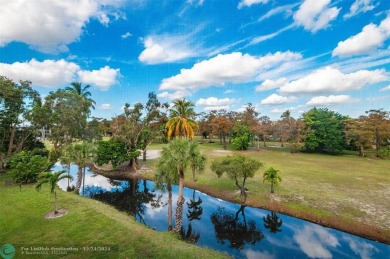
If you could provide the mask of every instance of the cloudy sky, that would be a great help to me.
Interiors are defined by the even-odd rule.
[[[160,100],[166,102],[185,97],[194,103],[198,112],[219,109],[240,111],[248,102],[252,103],[261,114],[276,119],[288,108],[295,118],[313,107],[325,107],[353,117],[364,114],[365,110],[381,108],[390,109],[390,1],[384,0],[184,0],[69,0],[65,1],[43,0],[0,0],[0,74],[14,80],[30,80],[35,88],[44,96],[50,92],[76,81],[91,85],[92,97],[97,101],[96,109],[92,115],[109,118],[121,113],[121,108],[125,103],[146,102],[148,92],[155,91]]]

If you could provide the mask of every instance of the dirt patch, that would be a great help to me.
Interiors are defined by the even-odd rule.
[[[49,212],[45,215],[45,219],[53,219],[62,217],[69,213],[69,211],[65,209],[60,209],[56,211],[53,211]]]

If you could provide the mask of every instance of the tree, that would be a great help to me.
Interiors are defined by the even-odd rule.
[[[190,145],[190,149],[189,154],[190,154],[189,161],[190,164],[189,165],[191,169],[193,177],[193,180],[195,181],[197,180],[195,176],[196,172],[202,172],[205,168],[206,160],[207,160],[206,156],[201,153],[200,152],[197,142],[191,141],[189,145]]]
[[[3,158],[4,154],[8,159],[17,148],[20,151],[24,141],[32,134],[36,131],[31,117],[34,105],[40,98],[38,92],[32,89],[30,81],[20,81],[20,84],[16,84],[11,80],[3,76],[0,76],[0,154],[0,170],[2,169],[3,163]]]
[[[281,232],[281,229],[280,229],[283,223],[283,221],[278,217],[276,213],[272,211],[270,216],[269,214],[264,217],[263,216],[264,226],[265,228],[269,229],[270,232],[273,233]]]
[[[259,113],[255,111],[255,107],[251,104],[253,103],[248,103],[246,106],[244,111],[238,114],[238,120],[239,120],[241,124],[246,125],[250,131],[250,138],[252,141],[252,146],[253,144],[254,136],[256,132],[256,127],[255,127],[257,124]]]
[[[84,143],[71,145],[65,147],[64,151],[65,157],[66,155],[66,160],[74,163],[78,166],[77,179],[77,180],[75,188],[75,193],[77,193],[78,194],[80,190],[83,177],[83,169],[86,165],[87,162],[91,160],[92,157],[94,152],[94,148],[92,144],[87,142],[82,142]]]
[[[260,139],[264,140],[263,141],[263,146],[266,147],[266,140],[268,135],[270,134],[272,126],[272,122],[268,116],[263,116],[258,119],[257,123],[253,126],[252,127],[251,131],[258,135],[258,143],[257,150],[261,149],[260,148]]]
[[[276,124],[276,129],[277,135],[280,139],[281,147],[284,147],[284,142],[290,138],[293,127],[294,122],[295,122],[294,118],[291,117],[291,112],[288,110],[286,110],[286,111],[282,113],[281,118]]]
[[[232,143],[234,147],[238,150],[244,150],[248,149],[250,141],[251,141],[251,134],[249,129],[248,126],[244,125],[240,123],[236,123],[233,129]]]
[[[221,177],[223,173],[227,173],[228,177],[233,180],[234,180],[236,185],[244,196],[246,197],[246,193],[245,184],[248,177],[253,178],[256,172],[262,165],[262,163],[258,161],[239,154],[234,154],[233,156],[229,156],[222,158],[218,158],[211,162],[211,170],[219,176],[217,177]],[[239,181],[242,181],[240,185]]]
[[[344,121],[348,118],[337,113],[329,110],[325,108],[314,108],[303,114],[303,118],[305,125],[305,129],[307,133],[305,139],[305,149],[310,152],[325,152],[335,154],[341,154],[346,144],[345,140],[344,129]]]
[[[174,231],[179,232],[181,228],[182,224],[182,218],[184,199],[183,195],[184,181],[185,173],[187,169],[191,164],[190,160],[193,153],[200,154],[198,145],[196,142],[192,142],[186,139],[175,139],[170,142],[167,146],[163,147],[160,158],[158,162],[158,171],[164,174],[170,179],[175,179],[177,176],[179,179],[179,190],[177,204],[177,208],[175,218],[175,222]],[[202,160],[204,164],[206,160]]]
[[[90,102],[86,101],[83,97],[71,92],[60,89],[55,92],[50,92],[48,96],[46,96],[44,105],[45,107],[47,125],[50,129],[51,133],[49,138],[53,143],[53,149],[56,150],[60,148],[64,145],[69,144],[76,140],[82,139],[87,123],[87,119],[90,113]]]
[[[291,142],[292,142],[293,148],[292,152],[296,152],[301,142],[303,142],[305,139],[305,134],[304,127],[305,127],[304,123],[302,119],[298,119],[293,121],[290,138]]]
[[[370,110],[365,113],[369,115],[365,118],[365,119],[367,123],[367,126],[371,129],[373,136],[375,146],[378,156],[378,153],[381,148],[384,144],[388,144],[388,139],[390,139],[390,111],[386,111],[382,109],[378,109],[380,110]]]
[[[50,168],[51,164],[46,157],[38,155],[34,155],[29,152],[22,151],[20,153],[13,155],[9,162],[10,171],[13,176],[14,180],[21,186],[23,184],[36,182],[40,173],[47,171]]]
[[[50,184],[50,192],[54,194],[54,203],[55,209],[54,213],[56,214],[58,213],[57,206],[57,198],[56,187],[59,181],[63,179],[67,179],[67,178],[72,180],[74,178],[71,176],[66,174],[66,171],[62,170],[63,171],[58,171],[53,173],[49,172],[45,172],[40,174],[39,179],[36,185],[36,189],[39,191],[42,185],[46,183]]]
[[[158,134],[158,130],[152,130],[152,127],[162,114],[160,109],[166,107],[166,104],[162,104],[159,102],[155,93],[151,92],[148,96],[148,100],[145,104],[137,103],[132,107],[126,102],[124,109],[124,113],[112,119],[111,128],[113,134],[113,138],[123,142],[126,150],[125,155],[130,159],[129,166],[131,171],[135,173],[138,171],[138,163],[137,159],[140,153],[138,149],[142,148],[144,151]],[[152,134],[143,134],[148,131]]]
[[[69,86],[64,89],[67,91],[76,94],[82,97],[88,102],[90,103],[90,107],[94,109],[95,109],[96,102],[91,98],[90,97],[92,96],[88,89],[91,87],[90,85],[82,86],[82,83],[78,82],[72,82],[70,88]]]
[[[365,149],[372,147],[375,131],[368,125],[368,121],[366,116],[361,116],[356,119],[349,119],[345,121],[345,134],[347,143],[357,147],[359,151],[359,156],[365,156]]]
[[[173,108],[169,109],[171,119],[166,123],[166,128],[168,129],[167,136],[169,140],[172,136],[179,137],[185,137],[191,140],[194,136],[194,131],[199,129],[198,125],[194,119],[195,115],[194,109],[193,107],[193,103],[184,99],[178,99],[173,102]]]
[[[210,121],[210,124],[213,132],[221,137],[225,151],[227,148],[226,137],[231,133],[234,123],[225,115],[219,115],[215,117]]]
[[[278,186],[278,185],[282,180],[282,179],[280,175],[280,171],[275,169],[272,167],[270,167],[264,172],[263,177],[263,182],[269,182],[271,185],[271,193],[274,193],[274,186]]]

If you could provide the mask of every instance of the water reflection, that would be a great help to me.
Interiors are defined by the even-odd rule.
[[[241,205],[239,209],[235,214],[227,211],[223,208],[218,208],[216,212],[211,215],[211,221],[214,225],[216,239],[220,244],[224,244],[226,240],[230,242],[229,247],[240,250],[242,249],[246,243],[254,245],[261,240],[264,236],[261,230],[257,229],[256,222],[252,220],[247,221],[245,214],[245,206]],[[240,212],[242,217],[239,219]]]
[[[389,246],[349,234],[284,215],[264,210],[243,206],[218,199],[188,188],[184,188],[184,196],[186,200],[182,208],[185,213],[180,233],[183,240],[202,246],[226,252],[236,258],[374,258],[389,258],[390,250]],[[95,175],[87,170],[84,178],[85,184],[83,195],[108,203],[118,209],[127,213],[149,227],[161,231],[167,231],[172,225],[172,211],[176,209],[178,187],[173,185],[166,192],[155,190],[153,182],[142,180],[121,181],[108,179],[99,175]],[[58,184],[65,191],[68,185],[67,178]],[[71,175],[76,176],[77,167],[71,166]],[[57,170],[62,170],[61,166],[57,165]],[[69,186],[74,185],[76,181],[72,181]]]

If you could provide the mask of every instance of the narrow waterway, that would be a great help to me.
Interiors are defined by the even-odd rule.
[[[302,220],[270,211],[248,207],[221,200],[189,188],[184,188],[185,201],[183,209],[183,222],[181,237],[185,241],[227,253],[237,258],[390,258],[390,246]],[[157,231],[167,231],[174,224],[178,187],[173,185],[172,192],[172,204],[168,202],[169,192],[155,190],[154,182],[146,180],[137,180],[121,181],[113,180],[91,173],[87,168],[81,191],[82,195],[107,203],[137,219],[141,223]],[[77,166],[71,166],[70,174],[75,178],[69,185],[76,185]],[[66,190],[68,186],[68,180],[64,179],[59,184],[61,189]],[[171,221],[168,218],[170,207],[173,211]],[[62,166],[56,165],[54,170],[63,170]]]

